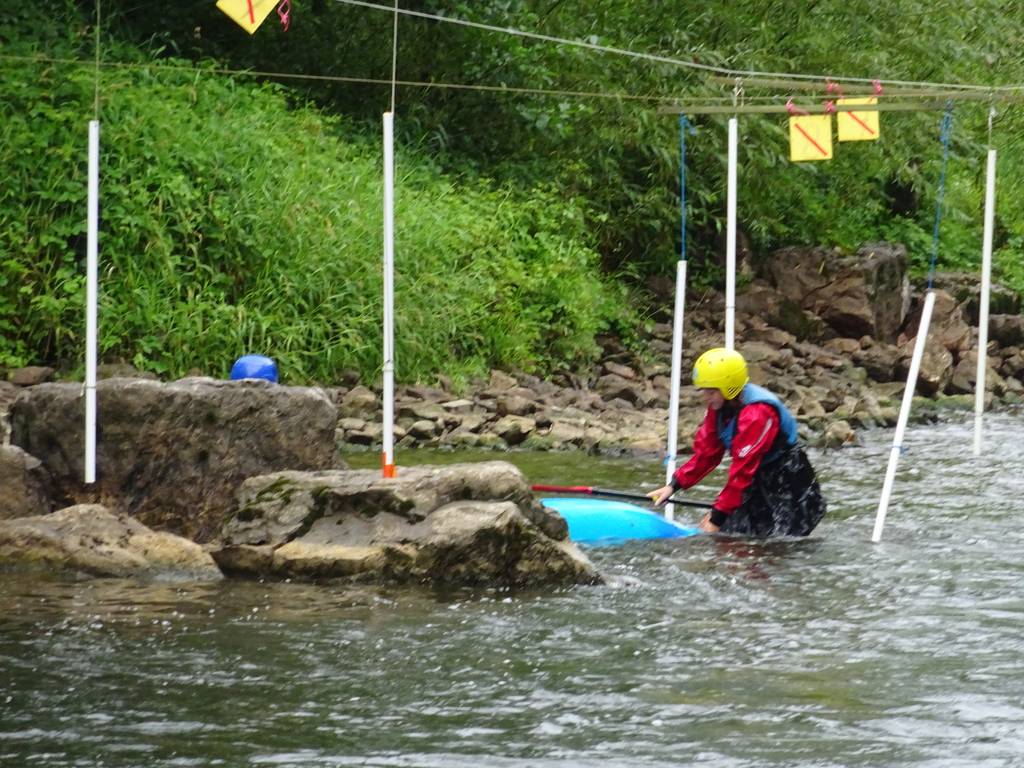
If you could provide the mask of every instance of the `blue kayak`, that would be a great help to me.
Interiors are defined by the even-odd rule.
[[[699,528],[686,526],[666,519],[660,515],[638,506],[618,501],[588,498],[561,497],[541,498],[541,504],[558,513],[567,521],[570,541],[583,544],[615,544],[631,540],[677,538],[700,534]]]

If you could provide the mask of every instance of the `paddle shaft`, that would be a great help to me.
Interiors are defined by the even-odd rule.
[[[650,503],[654,500],[643,494],[596,488],[587,486],[564,486],[542,485],[532,485],[531,490],[541,492],[570,493],[605,496],[614,498],[643,501]],[[713,508],[713,503],[694,501],[683,499],[677,499],[670,497],[666,502],[683,506],[708,509]]]

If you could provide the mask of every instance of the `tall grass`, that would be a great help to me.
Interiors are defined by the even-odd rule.
[[[371,380],[380,366],[382,198],[379,139],[362,136],[343,121],[306,106],[291,106],[282,90],[202,73],[143,67],[102,74],[100,357],[174,377],[193,369],[224,376],[237,356],[256,351],[276,358],[286,380],[330,382],[350,368]],[[459,380],[498,365],[541,371],[584,363],[595,355],[594,335],[612,323],[628,322],[630,311],[623,291],[601,275],[579,203],[544,185],[527,190],[443,176],[414,151],[398,149],[397,159],[395,289],[397,374],[400,380],[429,379],[442,372]],[[6,181],[0,194],[0,365],[44,363],[80,373],[84,323],[85,147],[93,93],[93,71],[70,65],[0,64],[0,171]]]

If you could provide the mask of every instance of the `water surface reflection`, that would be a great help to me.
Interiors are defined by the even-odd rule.
[[[590,555],[611,580],[610,586],[522,593],[246,582],[201,585],[0,575],[0,764],[16,766],[349,766],[1014,766],[1024,752],[1024,642],[1021,638],[1024,541],[1019,524],[1023,483],[1020,415],[990,418],[985,461],[972,461],[968,420],[911,428],[882,544],[868,543],[891,433],[872,433],[861,448],[814,455],[832,510],[811,540],[756,543],[707,537],[591,549]],[[601,485],[639,491],[653,488],[662,473],[658,462],[576,456],[512,454],[533,482]]]

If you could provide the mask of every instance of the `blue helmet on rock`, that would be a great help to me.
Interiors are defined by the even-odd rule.
[[[278,372],[276,362],[267,356],[251,354],[238,358],[232,367],[230,374],[230,380],[251,379],[263,379],[274,383],[278,383]]]

